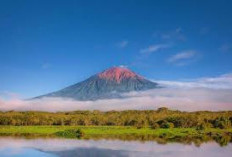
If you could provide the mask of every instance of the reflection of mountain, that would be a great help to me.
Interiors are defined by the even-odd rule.
[[[170,143],[158,144],[164,140],[160,140],[156,142],[152,140],[148,142],[141,142],[130,140],[91,140],[91,138],[87,140],[70,139],[58,138],[41,138],[37,139],[17,137],[0,137],[0,156],[40,156],[52,157],[57,156],[63,156],[67,157],[78,156],[94,157],[115,156],[128,156],[139,157],[143,156],[150,157],[159,156],[192,157],[196,157],[196,153],[198,157],[214,156],[215,157],[231,157],[232,147],[231,143],[225,147],[221,147],[216,143],[212,142],[210,139],[208,143],[204,142],[203,141],[208,139],[208,137],[199,137],[199,140],[195,138],[195,142],[186,137],[177,136],[184,139],[182,144],[176,143],[170,135],[165,137],[170,139]],[[205,144],[194,146],[202,141]],[[218,137],[215,139],[219,139],[222,137]]]
[[[55,151],[50,151],[45,153],[48,153],[53,154],[58,156],[61,157],[127,157],[133,155],[131,154],[136,154],[136,152],[132,152],[123,150],[119,150],[105,149],[93,148],[95,147],[87,148],[82,147],[84,148],[79,147],[81,148],[70,149],[72,150]]]
[[[102,72],[94,75],[89,78],[88,79],[81,82],[65,88],[58,91],[41,96],[40,96],[36,98],[47,97],[61,97],[72,98],[78,100],[94,100],[101,99],[114,98],[121,97],[121,94],[124,93],[134,91],[142,91],[150,89],[157,88],[158,84],[150,81],[140,76],[126,68],[118,67],[113,67]]]

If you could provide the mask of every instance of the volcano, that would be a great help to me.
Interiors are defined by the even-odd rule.
[[[65,88],[58,91],[37,97],[35,98],[49,97],[53,97],[72,98],[72,99],[85,101],[90,100],[106,99],[115,98],[122,98],[124,93],[126,93],[134,91],[143,91],[160,87],[157,83],[150,81],[130,70],[126,68],[122,67],[112,67],[92,76],[85,80]]]

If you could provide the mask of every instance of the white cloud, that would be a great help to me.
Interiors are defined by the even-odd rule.
[[[167,48],[171,45],[165,44],[158,44],[156,45],[152,45],[146,48],[140,50],[140,53],[146,54],[150,54],[154,52],[158,51],[165,48]]]
[[[128,68],[128,66],[126,65],[119,65],[119,67],[124,68]]]
[[[231,50],[232,49],[232,45],[228,44],[224,44],[218,49],[223,52],[227,52]]]
[[[42,69],[47,69],[51,67],[51,64],[49,63],[43,63],[42,65]]]
[[[118,45],[120,48],[124,48],[128,45],[128,41],[126,40],[124,40],[120,42],[119,41]]]
[[[181,64],[185,64],[183,63],[187,60],[189,60],[196,56],[197,52],[193,50],[186,50],[188,51],[183,51],[172,56],[167,60],[169,63]]]
[[[232,74],[226,74],[218,77],[204,78],[197,79],[188,81],[172,81],[154,80],[154,82],[156,82],[162,85],[163,86],[168,87],[185,88],[201,88],[218,89],[231,89],[232,91]]]
[[[185,41],[186,39],[186,38],[183,33],[183,31],[181,27],[176,28],[175,30],[163,32],[161,33],[160,34],[161,39],[168,40],[172,40],[177,41],[177,40],[181,41]]]
[[[0,98],[7,99],[13,99],[11,98],[15,99],[19,99],[20,97],[20,95],[16,93],[7,91],[3,91],[1,92],[0,90]]]
[[[93,101],[78,101],[70,99],[54,98],[44,98],[35,100],[31,100],[27,101],[15,99],[16,100],[0,100],[0,110],[4,111],[11,110],[25,111],[31,110],[48,111],[52,112],[61,111],[86,110],[100,110],[104,111],[113,110],[128,110],[132,109],[135,110],[156,109],[160,107],[167,107],[171,109],[175,109],[187,111],[208,110],[232,110],[232,89],[218,89],[196,88],[161,88],[159,89],[150,90],[142,92],[133,92],[125,94],[125,98],[121,99],[108,99]]]
[[[209,27],[202,27],[200,30],[200,34],[203,35],[205,35],[209,33],[210,31]]]
[[[171,109],[176,109],[186,111],[211,110],[210,111],[228,110],[232,110],[232,74],[226,74],[218,77],[206,78],[202,78],[189,81],[166,81],[154,80],[158,83],[165,88],[161,88],[140,92],[133,92],[122,94],[126,98],[120,99],[108,99],[93,101],[78,101],[70,99],[56,98],[45,98],[25,101],[14,97],[11,99],[5,100],[0,97],[0,110],[4,111],[11,110],[19,110],[17,111],[32,110],[49,111],[53,112],[60,111],[85,110],[100,110],[104,111],[113,110],[124,110],[135,109],[139,110],[152,109],[156,109],[160,107],[167,107]]]

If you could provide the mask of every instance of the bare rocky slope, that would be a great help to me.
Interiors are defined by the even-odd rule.
[[[85,101],[88,100],[106,99],[115,98],[122,98],[124,93],[130,92],[133,91],[142,91],[157,88],[159,88],[158,84],[150,81],[130,70],[126,68],[122,67],[112,67],[100,73],[96,74],[85,80],[65,88],[58,91],[37,97],[35,98],[49,97],[53,97],[72,98],[72,99]]]

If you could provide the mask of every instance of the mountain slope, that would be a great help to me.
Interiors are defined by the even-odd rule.
[[[124,93],[134,91],[142,91],[155,88],[158,88],[158,84],[150,81],[140,76],[126,68],[118,67],[113,67],[95,75],[94,75],[87,79],[79,83],[70,86],[55,92],[40,96],[36,98],[47,97],[61,97],[72,98],[78,100],[93,100],[102,99],[115,98],[122,97],[121,95]]]

